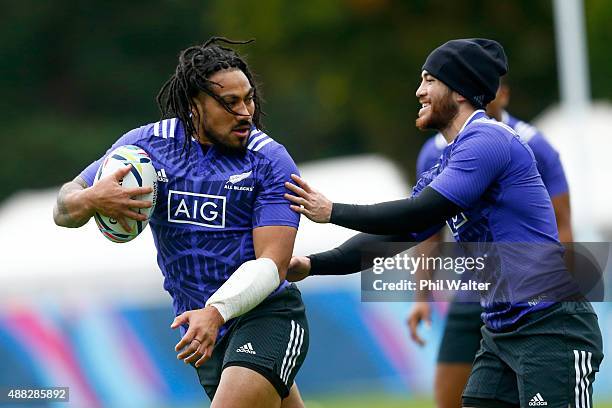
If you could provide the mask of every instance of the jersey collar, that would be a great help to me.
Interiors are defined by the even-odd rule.
[[[465,128],[474,121],[483,117],[487,117],[485,112],[483,109],[479,109],[475,111],[467,118],[467,119],[459,131],[453,142],[457,141],[458,139],[462,134]]]
[[[508,112],[506,110],[502,110],[501,117],[501,122],[505,124],[509,124],[510,120],[510,116]]]
[[[468,125],[475,120],[487,115],[483,109],[478,109],[473,112],[467,119],[459,131],[458,134],[462,133],[466,126]]]
[[[448,146],[449,144],[444,137],[442,133],[437,133],[435,136],[434,141],[435,147],[440,150],[442,150]]]

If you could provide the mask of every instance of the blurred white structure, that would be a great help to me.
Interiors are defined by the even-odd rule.
[[[163,295],[162,277],[155,260],[155,250],[151,233],[147,231],[130,243],[118,244],[107,240],[98,230],[93,220],[80,229],[61,228],[55,225],[52,215],[58,189],[38,191],[27,191],[16,194],[0,208],[0,247],[2,251],[0,262],[0,297],[4,300],[16,297],[69,298],[112,296],[116,299],[132,299],[139,301]]]
[[[593,103],[583,114],[578,124],[572,112],[560,107],[550,107],[533,122],[545,135],[549,141],[559,152],[567,175],[571,193],[573,224],[576,234],[575,241],[599,241],[612,239],[612,191],[611,187],[612,171],[610,156],[612,149],[612,105],[608,102]]]
[[[2,253],[0,260],[0,299],[59,297],[74,301],[111,298],[121,302],[169,302],[169,297],[163,289],[163,279],[156,262],[156,252],[150,231],[146,231],[133,241],[123,244],[111,243],[100,234],[93,219],[83,228],[71,229],[56,227],[51,216],[58,189],[39,191],[25,191],[15,195],[0,207],[0,246]],[[332,200],[355,203],[368,203],[406,197],[410,188],[398,170],[389,160],[372,154],[303,164],[299,166],[302,174],[311,185],[324,193]],[[330,225],[317,225],[302,217],[295,250],[295,254],[306,254],[334,247],[352,235],[350,230]],[[319,285],[320,281],[314,280],[299,286]]]
[[[554,0],[555,33],[560,96],[560,106],[550,108],[536,120],[536,124],[547,136],[552,144],[560,151],[567,174],[571,192],[573,211],[573,223],[576,241],[599,241],[612,239],[612,212],[609,205],[612,194],[607,187],[612,175],[607,159],[607,152],[612,145],[607,134],[612,127],[612,106],[607,102],[591,104],[591,98],[586,25],[583,0]]]
[[[588,66],[588,53],[585,25],[584,0],[554,0],[555,33],[557,56],[557,64],[559,76],[559,84],[562,106],[566,109],[581,110],[580,115],[589,108],[590,98],[590,82]]]

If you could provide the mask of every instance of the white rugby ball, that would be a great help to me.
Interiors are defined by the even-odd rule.
[[[120,181],[121,186],[129,188],[134,187],[153,187],[152,193],[133,197],[135,199],[152,201],[152,208],[136,209],[135,207],[134,211],[147,215],[147,220],[143,221],[139,221],[127,218],[127,221],[132,230],[128,232],[120,225],[116,219],[97,213],[94,214],[94,218],[102,234],[111,241],[121,243],[130,241],[140,234],[144,230],[148,223],[148,219],[153,212],[155,207],[157,195],[157,174],[150,157],[142,148],[132,145],[125,145],[117,148],[108,155],[100,166],[95,177],[94,185],[101,179],[112,174],[121,168],[128,165],[132,165],[131,171]]]

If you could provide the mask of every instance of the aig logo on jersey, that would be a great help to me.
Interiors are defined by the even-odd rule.
[[[168,221],[175,223],[185,223],[213,228],[225,228],[226,197],[219,196],[189,192],[170,190],[168,197]]]

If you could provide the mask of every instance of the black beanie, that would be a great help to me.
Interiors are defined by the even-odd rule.
[[[508,70],[507,59],[503,48],[497,41],[486,39],[459,39],[449,41],[435,49],[427,58],[422,69],[429,73],[469,100],[475,108],[479,109],[484,107],[494,99],[498,88],[500,77],[506,74]]]

